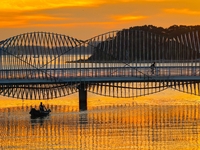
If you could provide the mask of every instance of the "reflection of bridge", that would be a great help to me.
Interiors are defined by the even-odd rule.
[[[198,30],[171,38],[145,31],[128,29],[130,30],[124,30],[111,32],[97,36],[85,41],[79,40],[68,36],[57,34],[40,32],[28,33],[15,36],[0,42],[0,93],[4,96],[26,99],[50,99],[65,96],[79,91],[80,109],[87,109],[87,91],[107,96],[118,97],[134,97],[146,95],[158,92],[164,90],[169,87],[181,91],[197,95],[200,95],[200,43]],[[156,62],[156,67],[154,75],[149,68],[152,62]]]

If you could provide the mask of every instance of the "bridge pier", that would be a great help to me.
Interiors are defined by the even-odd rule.
[[[78,88],[79,90],[79,111],[83,111],[87,110],[87,91],[85,86],[86,85],[81,83]]]

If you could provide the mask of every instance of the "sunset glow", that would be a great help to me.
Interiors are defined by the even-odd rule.
[[[0,2],[0,18],[1,22],[0,26],[1,40],[26,32],[43,31],[65,34],[81,39],[87,39],[96,35],[104,33],[109,31],[122,29],[140,25],[152,25],[166,27],[176,24],[177,25],[196,25],[200,24],[199,16],[200,10],[198,7],[200,3],[199,1],[190,0],[143,0],[139,1],[133,0],[119,0],[115,1],[113,0],[109,1],[101,0],[96,1],[92,0],[79,0],[75,1],[71,0],[66,1],[64,0],[57,1],[49,0],[11,0],[13,1],[4,0]]]
[[[57,149],[104,150],[108,149],[113,150],[151,149],[182,150],[200,149],[200,42],[200,0],[56,0],[0,0],[0,150],[14,149],[19,150],[35,149],[40,150]]]
[[[144,16],[118,16],[117,15],[116,20],[122,21],[126,21],[137,20],[143,19],[146,17]]]

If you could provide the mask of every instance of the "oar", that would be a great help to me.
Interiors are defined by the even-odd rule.
[[[42,106],[46,109],[47,112],[47,109],[45,105]]]
[[[47,110],[46,106],[44,106],[46,110],[47,111],[51,112],[51,110],[49,110],[51,109]]]

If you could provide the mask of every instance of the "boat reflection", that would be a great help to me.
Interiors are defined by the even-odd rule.
[[[38,117],[34,116],[30,116],[30,120],[32,127],[38,124],[42,125],[41,126],[45,123],[43,122],[50,120],[50,116],[49,115],[47,116]]]

